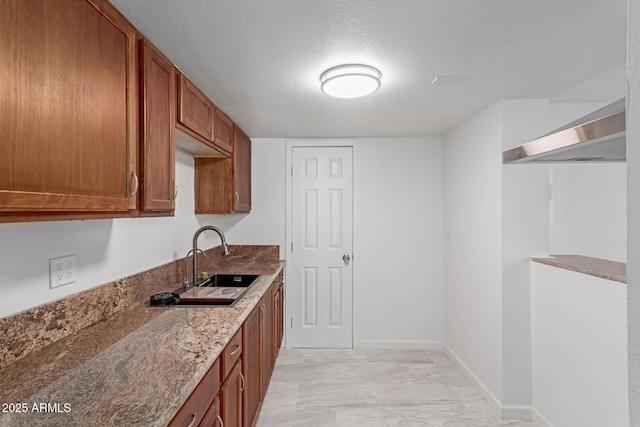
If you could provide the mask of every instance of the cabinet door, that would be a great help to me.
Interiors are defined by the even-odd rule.
[[[246,381],[243,399],[244,405],[244,424],[248,427],[252,427],[257,420],[257,415],[260,407],[261,397],[261,329],[262,311],[257,306],[248,317],[243,326],[243,338],[242,371]]]
[[[137,110],[135,38],[135,29],[105,0],[63,0],[52,2],[37,0],[5,0],[0,8],[0,51],[7,55],[0,63],[0,201],[0,212],[121,212],[136,208],[135,186]]]
[[[276,284],[276,290],[274,296],[274,309],[273,313],[274,325],[274,333],[273,335],[274,339],[273,343],[274,359],[277,358],[284,334],[284,289],[281,282]]]
[[[226,214],[238,212],[249,212],[251,208],[251,141],[242,131],[236,128],[234,132],[234,150],[231,158],[195,158],[195,214]]]
[[[261,373],[262,379],[262,395],[265,396],[275,361],[275,357],[273,349],[273,335],[274,331],[273,324],[273,294],[271,288],[269,290],[263,297],[261,301],[261,308],[263,313],[262,324],[262,366],[263,368]]]
[[[141,145],[140,149],[141,159],[142,211],[172,211],[174,207],[175,181],[174,173],[175,163],[175,69],[172,63],[150,44],[144,40],[140,40],[141,52]]]
[[[233,123],[222,111],[215,107],[214,124],[214,143],[221,149],[231,154],[233,150],[233,146],[234,128]]]
[[[205,95],[190,81],[182,74],[178,72],[177,85],[178,90],[177,94],[178,100],[177,119],[178,127],[192,135],[202,140],[212,142],[214,137],[213,120],[213,105]]]
[[[202,419],[198,425],[200,427],[222,427],[221,422],[220,424],[221,418],[220,398],[216,397]]]
[[[176,414],[169,424],[169,427],[191,427],[199,425],[206,425],[201,421],[206,418],[211,419],[211,406],[215,404],[214,400],[220,388],[220,364],[217,359],[212,366]]]
[[[244,381],[241,370],[241,363],[239,360],[234,366],[220,390],[221,401],[222,409],[221,407],[222,419],[225,426],[243,427],[243,422],[242,412],[243,410],[243,399]]]
[[[251,208],[251,141],[247,135],[236,127],[234,134],[234,151],[233,155],[234,161],[234,187],[235,191],[234,196],[234,212],[250,212]]]

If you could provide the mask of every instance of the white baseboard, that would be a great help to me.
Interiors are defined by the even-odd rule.
[[[484,398],[503,419],[510,419],[531,420],[532,418],[530,405],[504,405],[469,368],[455,353],[451,348],[444,344],[443,347],[446,354],[450,357],[453,362],[478,389]]]
[[[502,404],[501,417],[503,419],[507,419],[528,420],[526,421],[532,420],[532,409],[530,405],[508,405]]]
[[[536,426],[543,427],[556,427],[547,419],[534,407],[532,407],[531,410],[532,419],[534,422]]]
[[[401,341],[371,340],[361,340],[353,345],[355,348],[374,349],[415,349],[438,350],[443,350],[443,342],[439,341],[415,341],[411,340]]]

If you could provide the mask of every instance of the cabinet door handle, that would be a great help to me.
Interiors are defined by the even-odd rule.
[[[244,392],[245,386],[245,379],[242,373],[243,372],[239,372],[242,383],[240,391],[241,393]]]
[[[236,345],[236,348],[229,354],[232,356],[233,356],[239,352],[240,350],[240,345]]]
[[[139,187],[139,181],[137,176],[135,172],[133,171],[131,171],[131,179],[134,180],[135,184],[134,189],[130,194],[131,197],[135,196],[138,191]]]
[[[194,412],[192,415],[193,418],[191,422],[187,427],[193,427],[195,424],[195,422],[197,418],[197,414]]]
[[[174,197],[173,195],[174,201],[177,197],[179,192],[178,184],[176,183],[174,183],[175,190],[174,193]]]
[[[235,204],[237,205],[239,201],[239,193],[237,192],[235,192]]]
[[[219,423],[219,427],[224,427],[224,425],[223,421],[220,416],[219,413],[216,417]]]

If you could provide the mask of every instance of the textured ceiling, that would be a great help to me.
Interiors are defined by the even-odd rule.
[[[362,136],[440,135],[500,98],[552,98],[559,94],[562,101],[581,100],[605,102],[625,89],[624,73],[611,73],[613,68],[623,71],[626,53],[626,0],[210,0],[110,0],[122,13],[224,111],[252,137],[339,137]],[[333,99],[320,92],[318,78],[325,69],[344,63],[366,63],[379,68],[383,74],[381,89],[369,97],[349,100]],[[464,78],[458,83],[431,85],[437,75],[458,75]],[[580,83],[609,76],[592,95]],[[615,87],[608,90],[613,77]]]

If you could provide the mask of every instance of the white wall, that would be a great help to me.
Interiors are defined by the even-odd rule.
[[[270,189],[284,187],[284,175],[283,144],[257,140],[252,146],[254,159],[261,159],[253,162],[253,210],[251,214],[222,216],[193,215],[193,159],[179,152],[176,153],[176,179],[179,189],[174,218],[147,218],[0,224],[0,291],[4,297],[0,299],[0,317],[2,317],[152,268],[160,264],[183,258],[191,247],[193,234],[201,225],[212,224],[221,226],[230,244],[284,244],[284,194],[278,192],[270,193]],[[78,281],[73,284],[49,290],[48,272],[49,258],[75,253]],[[201,235],[200,247],[207,248],[219,245],[219,239],[215,232]]]
[[[446,135],[444,146],[444,172],[445,226],[449,237],[445,247],[445,320],[444,339],[447,350],[475,376],[491,399],[498,402],[502,401],[502,366],[503,358],[502,335],[502,291],[501,242],[502,228],[501,196],[502,110],[499,104],[494,104],[473,117]]]
[[[640,425],[640,214],[640,152],[640,2],[634,1],[629,1],[627,53],[627,132],[628,218],[628,262],[627,266],[628,298],[628,337],[629,391],[630,421],[633,426]]]
[[[443,189],[442,138],[371,138],[354,140],[354,153],[355,224],[354,274],[357,317],[355,343],[356,347],[384,347],[419,348],[443,345],[443,239]]]
[[[626,202],[627,194],[626,174],[628,169],[626,163],[611,163],[609,164],[573,164],[553,165],[551,179],[553,187],[553,200],[551,204],[550,249],[551,254],[578,254],[623,262],[627,261],[626,246],[627,216]]]
[[[556,243],[555,250],[571,248],[573,253],[624,260],[625,223],[624,184],[624,165],[563,165],[556,167],[555,177],[549,165],[501,165],[501,152],[536,138],[565,123],[598,108],[603,104],[550,104],[548,100],[502,100],[481,112],[445,136],[445,220],[451,235],[445,253],[445,344],[456,360],[480,386],[489,400],[506,417],[526,417],[531,403],[530,256],[549,254],[551,239]],[[548,199],[550,178],[555,186],[553,204]],[[594,205],[604,205],[603,209],[594,209]]]
[[[548,250],[549,217],[548,212],[548,165],[529,164],[502,165],[502,306],[503,350],[503,390],[502,413],[504,418],[528,418],[531,399],[531,299],[530,256],[537,254],[546,254]],[[548,120],[549,102],[545,100],[504,100],[499,103],[502,110],[502,150],[513,148],[536,138],[548,131]]]
[[[550,254],[579,254],[613,260],[626,263],[626,199],[627,195],[626,175],[627,163],[581,163],[579,164],[554,164],[550,166],[550,183],[553,187],[553,199],[550,204]],[[550,121],[549,130],[557,128],[602,107],[607,103],[551,103],[550,108]],[[620,74],[616,67],[615,75]]]
[[[534,415],[549,425],[561,427],[576,427],[629,426],[627,383],[626,285],[616,282],[532,262],[532,328],[533,402]]]

